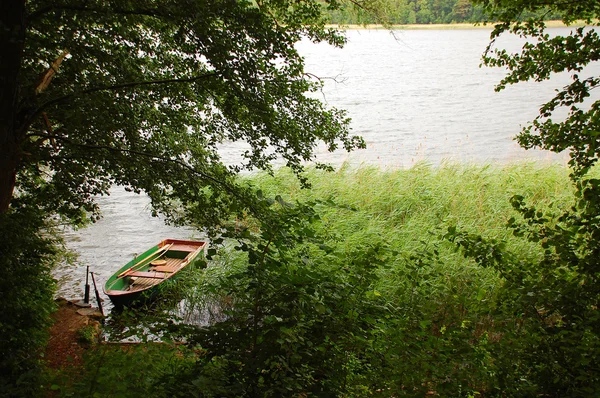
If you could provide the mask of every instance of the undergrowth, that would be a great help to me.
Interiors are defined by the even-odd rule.
[[[206,270],[192,274],[186,283],[187,298],[179,306],[180,322],[172,322],[173,310],[168,313],[163,336],[188,343],[179,355],[184,361],[167,369],[160,358],[156,366],[144,368],[157,396],[237,397],[242,396],[309,396],[386,397],[435,395],[442,396],[578,396],[595,391],[598,372],[585,366],[596,366],[596,298],[584,284],[594,282],[594,270],[589,277],[577,268],[591,257],[572,244],[582,242],[583,220],[594,212],[580,198],[593,196],[595,184],[578,186],[571,183],[566,168],[527,163],[504,166],[470,166],[447,164],[436,168],[421,164],[409,170],[381,170],[369,167],[345,168],[333,173],[310,170],[311,190],[304,189],[287,170],[248,178],[268,210],[260,219],[240,218],[224,229],[222,245]],[[86,378],[101,384],[124,365],[103,366],[99,351],[92,355]],[[584,311],[588,320],[566,325]],[[585,301],[575,306],[569,304],[578,297]],[[561,264],[561,252],[572,265]]]

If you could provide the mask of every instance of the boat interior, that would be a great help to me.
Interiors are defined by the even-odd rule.
[[[147,270],[143,271],[134,271],[127,274],[130,283],[127,290],[130,291],[141,290],[154,285],[158,284],[175,272],[182,268],[185,259],[168,257],[169,251],[165,256],[151,262]]]

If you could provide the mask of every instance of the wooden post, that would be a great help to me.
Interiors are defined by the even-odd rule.
[[[89,278],[89,266],[87,266],[86,275],[86,281],[84,293],[84,302],[85,304],[89,304],[89,295],[90,291]]]

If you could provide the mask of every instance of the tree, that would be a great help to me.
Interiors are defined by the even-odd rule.
[[[0,7],[0,225],[5,232],[1,266],[4,285],[15,292],[2,292],[2,308],[11,307],[6,297],[18,296],[23,273],[23,261],[28,260],[28,283],[36,284],[34,259],[38,258],[38,273],[46,275],[54,255],[45,240],[54,221],[79,224],[100,215],[94,196],[108,194],[113,184],[150,195],[155,212],[162,212],[170,221],[216,228],[233,212],[256,211],[253,195],[236,183],[236,174],[243,169],[269,169],[278,156],[302,178],[303,161],[314,160],[313,148],[323,141],[331,151],[341,145],[348,150],[363,146],[361,138],[351,136],[344,112],[328,108],[307,93],[319,88],[319,79],[305,73],[302,58],[293,47],[302,37],[341,46],[345,40],[337,31],[325,28],[322,7],[339,8],[338,2],[295,1],[193,0],[140,1],[4,0]],[[2,335],[3,358],[24,355],[31,347],[13,345],[9,332],[26,328],[3,312],[0,324]],[[218,149],[236,140],[247,144],[247,150],[237,165],[223,158]],[[32,256],[24,256],[22,235],[37,237],[41,248]],[[26,325],[36,330],[45,326],[45,320]],[[20,311],[35,311],[27,301]],[[0,373],[12,364],[2,361]]]
[[[473,8],[472,4],[470,0],[458,0],[454,5],[452,11],[453,18],[457,21],[465,21],[469,20]]]
[[[338,33],[324,28],[320,5],[313,1],[289,2],[173,1],[165,2],[88,2],[84,5],[68,1],[4,2],[3,26],[15,28],[3,30],[2,48],[6,48],[2,58],[1,142],[0,213],[26,202],[77,221],[84,217],[79,210],[96,212],[91,195],[107,193],[112,183],[147,192],[156,208],[168,213],[174,199],[193,204],[196,215],[213,220],[216,204],[225,205],[233,191],[231,177],[242,168],[268,168],[275,156],[282,156],[288,166],[300,173],[302,161],[313,159],[312,149],[321,139],[333,150],[340,143],[349,150],[362,144],[358,138],[349,136],[347,121],[341,112],[325,109],[320,102],[305,95],[317,86],[303,70],[302,59],[292,46],[303,36],[341,46],[343,39]],[[229,141],[246,141],[249,145],[243,165],[225,167],[217,148]]]
[[[420,24],[427,24],[432,22],[432,14],[430,8],[429,10],[429,5],[426,0],[418,0],[416,3],[416,22]]]

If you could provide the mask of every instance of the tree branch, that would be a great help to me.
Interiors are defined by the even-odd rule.
[[[176,164],[201,177],[223,187],[226,191],[240,199],[242,199],[236,191],[225,182],[196,169],[180,160],[152,153],[130,149],[118,148],[106,145],[99,145],[78,143],[63,136],[57,135],[46,134],[38,132],[27,135],[30,137],[40,137],[49,140],[63,141],[70,145],[91,150],[107,150],[112,152],[132,154],[148,158],[152,161],[155,160],[159,160],[164,162]]]
[[[127,88],[132,88],[142,86],[160,85],[164,84],[183,83],[190,83],[209,78],[218,75],[216,72],[211,72],[202,75],[188,78],[178,78],[159,80],[144,81],[123,83],[109,86],[104,86],[94,87],[59,97],[46,102],[34,110],[31,114],[26,123],[27,126],[48,107],[67,101],[73,98],[83,96],[101,91],[114,91]]]
[[[73,5],[66,5],[58,6],[55,5],[41,8],[31,13],[27,18],[28,21],[32,21],[44,15],[53,11],[66,11],[85,12],[96,13],[113,14],[137,16],[160,17],[164,18],[170,16],[166,13],[161,12],[157,9],[146,9],[148,10],[141,9],[129,10],[114,8],[107,9],[99,8],[91,8],[83,5],[79,6]]]

